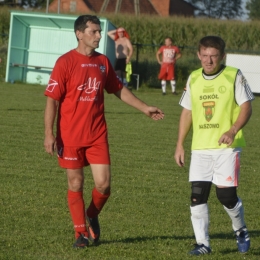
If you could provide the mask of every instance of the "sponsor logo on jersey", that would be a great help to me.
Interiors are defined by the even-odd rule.
[[[219,124],[218,123],[216,124],[201,124],[199,125],[199,129],[206,129],[219,128]]]
[[[106,70],[106,67],[103,65],[102,66],[101,64],[100,69],[103,74]]]
[[[218,89],[219,93],[224,94],[226,91],[226,86],[220,86]]]
[[[218,94],[212,94],[210,95],[201,95],[199,96],[199,100],[207,100],[212,99],[210,100],[215,99],[219,99],[219,98]]]
[[[73,161],[77,160],[77,158],[71,157],[64,157],[64,160],[69,160]]]
[[[80,96],[78,101],[87,101],[91,102],[92,101],[96,101],[98,100],[97,91],[98,91],[100,87],[101,81],[97,81],[97,79],[95,78],[88,78],[87,82],[83,84],[76,88],[80,91],[82,91],[88,95],[86,96]]]
[[[205,119],[209,122],[212,118],[214,114],[215,110],[215,103],[214,101],[211,101],[207,102],[203,102],[202,104],[204,108],[204,113]]]
[[[55,87],[58,86],[58,82],[50,78],[49,82],[47,86],[46,91],[51,92],[53,92]]]
[[[100,86],[101,82],[102,81],[97,81],[96,78],[90,79],[92,78],[88,78],[87,82],[82,85],[80,85],[80,86],[76,88],[81,91],[84,90],[85,93],[90,94],[93,92],[98,90]]]
[[[81,64],[81,67],[98,67],[98,65],[96,64]]]

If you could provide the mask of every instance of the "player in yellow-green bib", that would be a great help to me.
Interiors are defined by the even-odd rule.
[[[222,62],[225,56],[225,42],[219,36],[207,36],[200,39],[197,55],[201,62],[201,68],[192,72],[188,79],[186,86],[186,90],[181,97],[180,104],[183,108],[180,118],[178,138],[174,157],[176,162],[180,167],[184,167],[184,141],[191,127],[193,128],[192,145],[191,149],[192,151],[189,175],[189,180],[191,183],[191,205],[190,207],[192,224],[197,244],[194,249],[189,252],[192,255],[211,254],[210,240],[208,231],[209,223],[209,214],[207,201],[210,193],[212,183],[216,185],[216,194],[218,199],[231,219],[237,242],[238,251],[244,253],[248,251],[250,247],[250,240],[244,217],[244,208],[241,200],[237,195],[237,190],[240,168],[240,157],[241,149],[245,144],[242,128],[246,125],[251,116],[252,112],[251,102],[254,98],[247,81],[239,69],[223,65]]]

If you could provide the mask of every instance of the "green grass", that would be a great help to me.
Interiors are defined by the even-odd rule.
[[[66,199],[67,186],[64,171],[58,166],[56,157],[51,157],[45,153],[43,145],[44,132],[43,119],[45,103],[44,86],[0,83],[0,167],[1,171],[0,194],[0,259],[46,259],[51,260],[62,259],[91,259],[95,260],[116,259],[191,259],[186,255],[195,242],[191,225],[189,207],[190,186],[188,182],[188,171],[190,148],[190,134],[188,137],[186,147],[187,156],[185,169],[176,167],[173,157],[177,135],[178,120],[181,108],[178,104],[180,96],[162,95],[160,89],[133,91],[137,96],[146,102],[160,107],[165,113],[165,120],[155,122],[125,104],[112,95],[106,95],[106,115],[109,131],[109,136],[112,165],[112,193],[100,216],[101,232],[101,244],[96,247],[92,246],[85,250],[73,250],[74,234]],[[211,216],[210,236],[213,253],[199,259],[260,259],[259,200],[259,174],[260,162],[259,158],[260,96],[253,103],[254,114],[245,129],[247,145],[242,154],[240,187],[238,193],[244,201],[246,222],[250,231],[252,247],[248,254],[242,255],[237,252],[235,240],[232,232],[230,220],[220,204],[216,199],[214,188],[212,190],[209,203]],[[85,191],[85,200],[89,202],[93,183],[89,168],[86,168]]]

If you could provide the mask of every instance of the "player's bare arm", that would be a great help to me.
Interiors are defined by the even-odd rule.
[[[56,149],[56,139],[53,133],[53,127],[57,111],[58,102],[55,100],[49,97],[47,97],[46,103],[44,120],[45,124],[45,134],[44,145],[46,152],[52,155]]]
[[[115,40],[115,38],[116,30],[112,30],[107,33],[109,37],[113,40]]]
[[[178,53],[175,58],[176,61],[182,57],[182,54],[180,53]]]
[[[245,126],[249,120],[252,114],[252,110],[251,101],[247,101],[240,106],[241,109],[239,115],[237,119],[228,131],[223,134],[218,141],[219,145],[224,144],[225,144],[228,146],[232,145],[232,144],[237,133],[237,132]]]
[[[129,63],[131,59],[133,52],[133,48],[131,42],[127,39],[126,38],[127,42],[128,54],[127,56],[126,63]]]
[[[161,52],[158,50],[156,54],[156,57],[159,64],[162,64],[162,60],[161,62],[160,57]]]
[[[123,87],[122,89],[115,93],[116,96],[124,102],[129,105],[139,110],[154,120],[159,120],[164,118],[164,113],[158,108],[153,106],[149,106],[145,103],[139,99],[130,91],[127,88]]]
[[[192,123],[192,115],[191,110],[190,110],[183,108],[182,112],[180,116],[179,127],[178,138],[175,153],[174,157],[176,162],[178,166],[183,167],[185,162],[185,151],[183,146],[184,144],[185,139],[191,127]]]

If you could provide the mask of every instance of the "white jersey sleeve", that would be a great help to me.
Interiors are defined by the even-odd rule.
[[[238,70],[238,71],[235,83],[235,98],[238,105],[240,106],[244,103],[248,101],[250,101],[254,99],[254,96],[246,79],[240,70]]]
[[[179,103],[182,107],[188,109],[188,110],[192,110],[191,96],[190,87],[190,75],[189,77],[186,84],[186,90],[184,91],[180,100]]]

